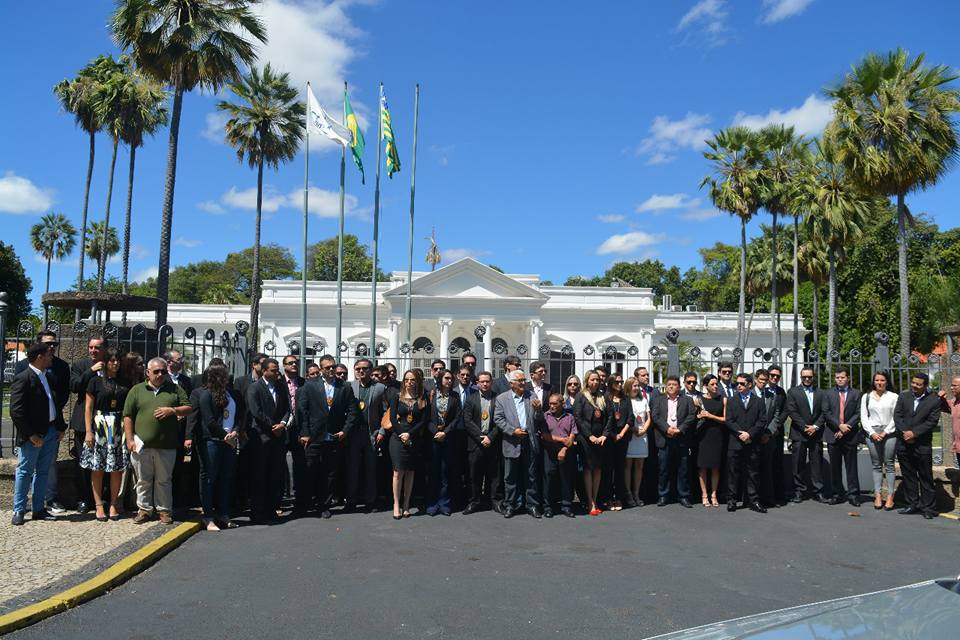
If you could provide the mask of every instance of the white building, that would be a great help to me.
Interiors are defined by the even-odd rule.
[[[685,357],[692,346],[700,349],[701,369],[714,367],[717,347],[729,358],[738,337],[736,312],[703,312],[670,306],[669,299],[658,305],[650,288],[543,286],[536,274],[503,274],[472,259],[468,257],[432,272],[414,272],[412,284],[412,323],[409,334],[413,350],[405,354],[401,348],[407,338],[406,316],[407,273],[395,272],[377,287],[377,326],[375,342],[370,335],[371,285],[368,281],[343,283],[342,341],[347,345],[339,358],[349,365],[362,352],[372,353],[374,343],[381,346],[383,359],[425,368],[434,357],[458,363],[458,353],[476,346],[475,329],[483,325],[484,369],[499,370],[499,361],[508,354],[519,354],[523,360],[540,359],[547,361],[553,381],[604,362],[629,374],[639,365],[651,366],[659,358],[650,356],[651,346],[664,347],[667,331],[677,328]],[[260,306],[260,344],[269,352],[288,353],[290,342],[300,342],[301,282],[295,281],[265,281]],[[334,351],[337,311],[335,282],[310,281],[307,287],[307,354]],[[178,335],[190,325],[199,330],[234,331],[236,322],[250,319],[247,305],[197,305],[171,304],[167,320]],[[750,321],[745,370],[769,361],[773,340],[769,315],[757,315]],[[793,314],[782,314],[782,364],[792,364],[787,351],[793,343]],[[138,321],[150,321],[146,314],[131,314]],[[800,345],[806,332],[801,321]],[[753,355],[758,348],[766,354]]]

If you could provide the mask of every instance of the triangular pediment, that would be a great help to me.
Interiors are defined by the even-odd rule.
[[[532,300],[546,300],[548,296],[533,288],[468,257],[412,281],[412,295],[420,297],[472,299],[481,299],[526,298]],[[400,298],[406,295],[407,285],[403,284],[385,293],[384,299]]]

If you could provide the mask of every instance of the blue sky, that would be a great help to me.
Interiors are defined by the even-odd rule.
[[[435,226],[445,264],[467,254],[511,272],[535,273],[559,283],[570,274],[594,275],[617,261],[655,257],[684,269],[699,264],[698,247],[738,240],[738,224],[713,210],[697,186],[709,168],[701,155],[704,138],[735,121],[755,125],[781,120],[815,136],[831,114],[822,92],[868,51],[904,47],[913,53],[926,51],[929,62],[960,66],[960,45],[953,31],[960,20],[960,5],[952,1],[907,3],[884,0],[717,0],[656,2],[512,3],[498,6],[464,2],[270,0],[261,6],[271,38],[260,57],[289,72],[298,84],[310,80],[322,104],[336,114],[344,79],[367,133],[367,183],[348,165],[347,231],[371,242],[377,82],[385,82],[403,170],[382,186],[381,267],[405,271],[414,83],[422,83],[417,180],[415,269],[425,269],[426,238]],[[79,226],[88,141],[54,99],[50,88],[100,53],[117,53],[105,27],[114,3],[104,0],[79,3],[11,3],[2,10],[8,29],[0,47],[6,60],[6,95],[0,107],[0,238],[13,243],[34,283],[34,299],[42,292],[46,264],[30,250],[29,229],[45,211],[63,212]],[[252,244],[256,177],[224,143],[215,96],[193,93],[185,97],[174,211],[172,265],[221,257]],[[131,274],[142,277],[156,272],[167,130],[137,151]],[[303,173],[303,156],[273,172],[267,171],[263,240],[288,246],[300,257]],[[336,235],[339,152],[311,141],[311,242]],[[908,198],[912,211],[928,213],[943,229],[959,225],[960,171],[954,171],[932,190]],[[99,136],[90,203],[91,220],[103,219],[110,141]],[[125,207],[127,151],[120,149],[111,218],[120,226]],[[53,267],[51,290],[67,289],[76,275],[76,254]],[[120,275],[118,260],[107,271]]]

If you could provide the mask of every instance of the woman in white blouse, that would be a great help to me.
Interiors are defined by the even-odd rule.
[[[634,426],[626,453],[625,462],[625,476],[628,496],[627,507],[643,506],[644,502],[640,497],[640,490],[645,460],[648,455],[648,433],[651,423],[651,416],[648,401],[640,395],[640,385],[635,378],[630,378],[624,384],[624,391],[631,403],[631,409],[634,415]]]
[[[895,485],[894,456],[896,440],[893,436],[895,429],[893,414],[898,400],[898,395],[890,390],[890,380],[888,372],[877,372],[873,378],[873,390],[862,396],[860,412],[860,423],[866,435],[873,469],[873,479],[875,495],[874,508],[878,509],[893,510]],[[885,474],[887,479],[887,497],[884,505],[882,496],[882,481]]]

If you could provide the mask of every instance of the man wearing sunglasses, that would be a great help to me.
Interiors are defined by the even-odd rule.
[[[306,479],[306,463],[304,449],[299,442],[300,422],[297,410],[297,399],[305,381],[299,374],[299,361],[296,355],[287,355],[282,359],[283,371],[279,385],[286,389],[289,398],[291,417],[286,430],[286,439],[285,446],[290,455],[290,464],[285,471],[285,487],[291,489],[295,500],[294,507],[294,514],[299,515],[305,512],[307,506],[304,499]]]
[[[386,409],[386,387],[372,378],[373,366],[372,361],[366,358],[359,358],[354,365],[354,379],[350,384],[357,405],[358,421],[347,438],[347,499],[344,511],[349,512],[362,503],[368,511],[376,511],[377,485],[377,450],[383,441],[386,434],[381,427],[381,421]],[[359,491],[362,483],[363,492]]]
[[[780,383],[782,379],[782,367],[775,364],[767,368],[769,380],[766,386],[768,392],[774,394],[774,412],[777,416],[776,432],[772,433],[768,449],[770,456],[766,469],[767,479],[760,484],[772,490],[772,500],[784,506],[789,500],[784,480],[784,454],[785,424],[787,419],[786,404],[786,393]]]
[[[823,412],[823,392],[814,386],[814,370],[805,366],[800,372],[800,384],[790,389],[787,393],[786,411],[791,421],[790,433],[794,492],[791,502],[799,503],[803,500],[807,491],[812,489],[814,501],[827,502],[822,493],[822,443],[824,419]],[[810,481],[809,487],[804,477],[808,465]]]
[[[737,389],[733,379],[734,367],[732,362],[726,361],[721,361],[718,365],[718,389],[720,393],[728,398],[734,397],[737,393]]]
[[[441,359],[435,359],[431,364],[430,377],[424,380],[423,386],[425,394],[428,394],[437,388],[439,375],[446,369],[446,363]]]
[[[730,434],[728,442],[728,475],[729,483],[727,501],[727,511],[734,512],[743,487],[746,495],[745,505],[755,512],[766,513],[766,509],[760,502],[758,489],[759,483],[759,443],[768,423],[765,420],[767,409],[762,398],[753,393],[754,380],[750,374],[740,373],[736,378],[737,394],[727,402],[726,415],[726,424]]]

